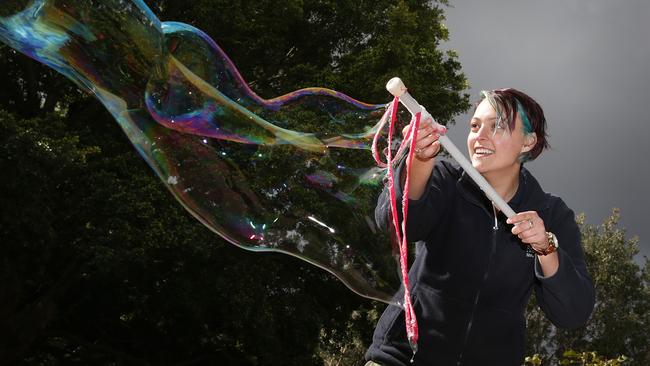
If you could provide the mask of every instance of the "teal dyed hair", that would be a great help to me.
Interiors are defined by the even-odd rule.
[[[517,108],[517,112],[519,115],[522,121],[524,128],[525,135],[533,132],[532,126],[529,119],[527,114],[524,109],[523,105],[521,103],[518,99],[514,99],[516,100]]]

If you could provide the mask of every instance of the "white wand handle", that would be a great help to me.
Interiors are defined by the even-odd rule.
[[[461,166],[464,170],[474,181],[488,197],[508,218],[514,216],[515,212],[510,207],[479,172],[473,167],[471,163],[465,156],[453,143],[445,134],[439,137],[440,143]],[[435,124],[437,123],[426,110],[425,108],[418,104],[416,100],[408,93],[404,84],[400,78],[394,76],[386,85],[386,89],[394,96],[398,97],[400,101],[409,111],[413,116],[422,111],[421,121],[431,117]]]

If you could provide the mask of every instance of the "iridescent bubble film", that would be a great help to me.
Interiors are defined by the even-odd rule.
[[[249,250],[288,253],[330,271],[361,296],[389,302],[399,285],[398,267],[388,234],[375,226],[374,211],[386,171],[376,166],[370,152],[370,146],[385,106],[365,104],[336,91],[322,88],[303,89],[272,99],[262,99],[251,90],[227,56],[207,34],[186,24],[174,22],[160,22],[142,1],[35,0],[7,2],[0,11],[0,41],[67,76],[81,88],[94,94],[110,112],[138,151],[182,205],[200,221],[229,242]]]

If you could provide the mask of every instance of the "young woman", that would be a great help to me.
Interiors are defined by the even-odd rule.
[[[587,273],[578,226],[573,213],[560,198],[544,192],[537,181],[521,164],[538,157],[547,146],[546,123],[542,109],[532,98],[515,89],[501,89],[482,93],[483,97],[469,123],[468,150],[473,165],[517,213],[508,220],[460,168],[446,161],[435,161],[440,148],[438,140],[440,132],[428,120],[421,124],[411,169],[407,234],[410,241],[422,241],[410,272],[413,301],[419,325],[418,350],[411,364],[412,353],[406,337],[403,309],[390,304],[377,324],[371,346],[365,355],[369,365],[522,365],[524,356],[525,309],[533,289],[539,305],[549,320],[561,328],[575,328],[583,325],[591,314],[594,304],[594,287]],[[377,207],[377,219],[386,226],[389,211],[388,196],[384,191]],[[395,298],[404,297],[401,290]]]

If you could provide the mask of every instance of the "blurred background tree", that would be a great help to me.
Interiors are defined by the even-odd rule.
[[[585,251],[588,269],[593,279],[596,291],[596,305],[591,318],[585,327],[570,331],[555,328],[545,318],[532,297],[527,314],[528,329],[527,340],[528,354],[539,354],[547,361],[546,365],[555,365],[562,359],[567,351],[577,350],[584,351],[596,351],[599,355],[611,359],[618,359],[620,355],[628,358],[621,364],[642,366],[650,364],[650,298],[650,274],[647,257],[644,263],[637,263],[634,256],[639,253],[638,238],[626,239],[625,229],[619,227],[620,212],[615,208],[610,216],[600,225],[596,226],[586,224],[584,215],[577,216],[577,220],[581,228],[583,247]]]
[[[69,80],[1,44],[0,49],[0,166],[6,179],[0,180],[0,281],[0,364],[37,365],[178,365],[202,364],[273,365],[347,364],[359,363],[383,305],[358,297],[328,273],[286,255],[250,253],[234,247],[203,227],[177,203],[138,155],[107,111],[91,96],[79,91]],[[467,83],[455,54],[438,50],[438,44],[448,36],[443,20],[442,4],[428,1],[194,1],[147,1],[160,19],[187,22],[211,35],[229,55],[253,89],[264,98],[273,97],[302,87],[327,86],[368,102],[385,102],[390,99],[382,86],[391,76],[400,75],[443,124],[468,108]],[[29,2],[12,0],[1,12],[3,17]]]

